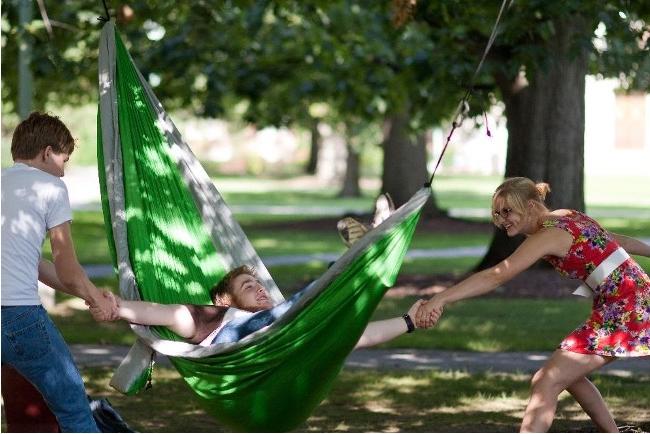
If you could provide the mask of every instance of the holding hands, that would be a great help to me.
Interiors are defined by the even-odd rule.
[[[119,319],[119,298],[114,295],[111,291],[105,290],[98,299],[95,299],[93,304],[90,304],[87,300],[86,303],[89,307],[89,310],[94,320],[98,322],[109,321],[114,321]]]
[[[440,313],[435,314],[435,319],[431,320],[423,320],[419,318],[432,318],[433,313],[430,314],[426,312],[429,309],[428,304],[431,303],[431,300],[419,299],[410,307],[407,313],[410,318],[414,321],[414,325],[416,329],[427,329],[433,327],[437,322],[438,318],[442,312],[442,308],[440,308]]]
[[[420,304],[419,305],[414,317],[415,319],[416,327],[421,328],[429,328],[434,326],[438,321],[443,312],[444,304],[436,295],[427,301]],[[408,314],[411,314],[410,310]]]

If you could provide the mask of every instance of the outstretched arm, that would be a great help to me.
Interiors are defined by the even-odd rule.
[[[389,319],[371,322],[368,324],[363,334],[357,343],[354,349],[377,345],[391,340],[407,332],[408,328],[406,321],[403,317],[398,317]],[[414,322],[415,314],[424,300],[418,300],[412,305],[407,314]]]
[[[647,244],[637,239],[623,235],[612,233],[613,236],[620,246],[624,248],[626,252],[632,255],[639,255],[641,256],[650,257],[650,245]]]
[[[111,294],[107,297],[116,297],[118,306],[118,314],[119,318],[127,321],[133,323],[145,325],[154,325],[167,327],[177,334],[184,338],[188,339],[194,336],[196,332],[197,326],[188,306],[180,304],[163,304],[141,301],[127,301]],[[96,309],[91,307],[91,312],[94,316],[100,312]]]
[[[416,324],[420,327],[429,327],[435,324],[442,313],[444,306],[450,303],[488,293],[531,266],[539,259],[546,255],[564,256],[572,244],[572,238],[569,233],[557,228],[547,228],[527,238],[515,251],[512,255],[494,266],[474,274],[455,285],[436,295],[421,306],[416,315]]]

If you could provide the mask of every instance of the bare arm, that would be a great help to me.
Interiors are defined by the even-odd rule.
[[[52,262],[47,260],[41,259],[38,265],[38,279],[45,284],[50,287],[55,289],[55,290],[67,293],[65,286],[61,282],[57,275],[55,266]]]
[[[49,232],[53,258],[54,274],[46,260],[39,264],[39,279],[58,290],[84,299],[88,305],[98,307],[101,311],[105,319],[115,319],[115,311],[113,301],[108,297],[104,297],[102,293],[89,279],[77,259],[71,236],[69,221],[52,228]]]
[[[623,247],[628,254],[650,257],[650,246],[643,242],[637,239],[623,235],[612,233],[612,235],[621,247]]]
[[[536,234],[529,237],[518,247],[512,255],[494,266],[474,274],[455,285],[436,295],[423,305],[416,315],[416,323],[420,326],[431,326],[436,322],[446,304],[488,293],[528,268],[545,255],[565,256],[572,242],[572,238],[570,234],[560,229],[554,228],[548,228],[540,231]]]
[[[162,304],[140,301],[127,301],[118,299],[118,314],[120,318],[129,322],[145,325],[156,325],[168,327],[177,334],[184,338],[189,339],[195,335],[197,327],[189,308],[185,305],[179,304]]]
[[[367,326],[363,334],[357,343],[355,349],[377,345],[391,340],[407,332],[408,328],[403,317],[397,317],[385,320],[370,322]],[[417,300],[411,307],[408,312],[409,316],[414,320],[415,314],[424,300]]]

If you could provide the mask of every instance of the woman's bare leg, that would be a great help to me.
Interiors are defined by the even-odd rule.
[[[585,377],[581,377],[566,389],[576,400],[596,425],[600,432],[618,432],[617,426],[599,391],[594,384]]]
[[[546,432],[551,425],[556,411],[558,396],[562,391],[584,376],[608,363],[612,358],[595,355],[574,353],[557,349],[548,361],[533,377],[532,384],[531,396],[525,412],[521,427],[521,432]]]

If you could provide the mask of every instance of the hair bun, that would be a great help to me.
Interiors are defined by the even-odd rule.
[[[544,201],[546,197],[547,193],[551,192],[550,185],[547,183],[542,182],[535,184],[535,187],[541,200]]]

